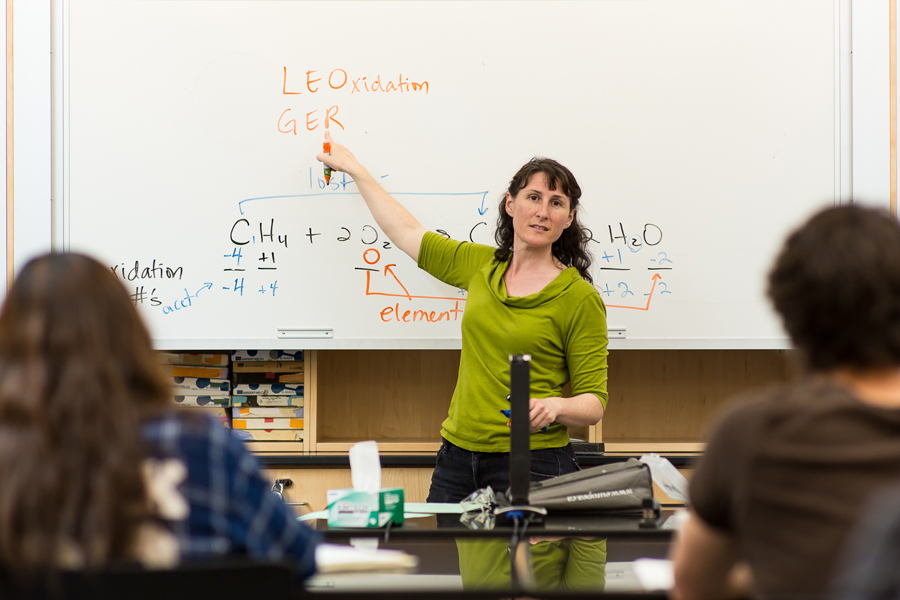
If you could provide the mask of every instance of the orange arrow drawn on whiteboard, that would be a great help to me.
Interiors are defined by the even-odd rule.
[[[394,278],[406,294],[407,299],[412,299],[406,287],[402,283],[396,275],[391,268],[392,267],[396,266],[396,264],[389,264],[385,266],[384,274],[386,277],[389,272]]]
[[[405,287],[391,270],[391,273],[406,293],[407,294],[394,294],[370,291],[371,275],[371,271],[366,271],[366,295],[371,295],[391,297],[405,298],[409,300],[416,299],[424,299],[447,300],[460,301],[465,302],[467,298],[451,297],[421,296],[417,295],[411,295]],[[389,267],[396,266],[394,263],[386,267],[385,271],[389,271]]]
[[[645,307],[639,307],[618,305],[614,305],[606,304],[605,306],[608,308],[620,308],[638,310],[645,311],[649,310],[650,303],[658,280],[663,278],[657,273],[652,277],[653,284]]]

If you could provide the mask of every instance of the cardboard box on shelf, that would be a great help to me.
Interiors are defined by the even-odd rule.
[[[220,407],[227,408],[231,406],[231,396],[226,396],[189,395],[187,396],[173,396],[174,404],[184,407]]]
[[[231,383],[228,379],[215,379],[195,377],[171,377],[172,387],[182,395],[204,395],[215,396],[230,395]]]
[[[288,406],[300,407],[304,406],[304,396],[292,396],[270,395],[266,396],[246,395],[236,395],[232,397],[232,405],[238,407],[265,407]]]
[[[304,352],[301,350],[294,351],[288,350],[234,350],[231,355],[232,361],[304,361]]]
[[[227,379],[229,371],[228,367],[214,367],[179,365],[163,365],[163,369],[166,375],[173,377],[186,377],[218,379]]]
[[[278,374],[278,381],[281,383],[303,383],[305,375],[304,373],[291,373],[287,374]]]
[[[238,435],[242,440],[249,441],[298,441],[302,442],[304,438],[304,430],[300,429],[276,429],[274,430],[235,430],[235,435]]]
[[[304,407],[232,407],[232,416],[235,418],[250,418],[255,417],[260,418],[276,418],[280,417],[295,418],[303,418],[304,414]]]
[[[203,354],[205,353],[185,353],[159,352],[160,361],[164,364],[171,364],[201,366],[228,366],[229,360],[229,354],[225,353]]]
[[[232,420],[234,429],[256,429],[260,430],[283,429],[304,429],[304,419],[294,418],[242,418]]]
[[[271,395],[292,396],[303,396],[304,388],[304,384],[268,383],[254,383],[248,384],[240,383],[236,383],[234,387],[233,394],[237,396],[267,396]]]
[[[304,361],[235,361],[233,364],[233,369],[235,373],[277,373],[281,372],[290,373],[300,373],[304,372]]]

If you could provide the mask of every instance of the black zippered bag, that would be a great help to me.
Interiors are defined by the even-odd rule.
[[[625,461],[603,465],[556,477],[540,482],[531,482],[528,498],[530,505],[546,508],[549,512],[564,511],[588,511],[592,512],[640,510],[645,506],[645,500],[653,500],[653,490],[651,474],[648,465],[632,458]]]

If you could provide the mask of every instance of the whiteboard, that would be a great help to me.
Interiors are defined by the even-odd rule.
[[[573,170],[584,192],[580,217],[593,234],[594,282],[607,305],[612,348],[782,348],[789,344],[764,296],[764,275],[785,234],[813,211],[836,202],[847,165],[840,164],[839,26],[834,3],[817,0],[634,0],[579,2],[385,2],[69,0],[63,4],[63,119],[54,130],[64,149],[63,248],[95,255],[125,281],[159,348],[458,348],[466,292],[435,281],[389,243],[370,217],[351,180],[339,174],[327,188],[317,161],[325,124],[428,229],[491,245],[498,204],[512,174],[533,155],[554,157]]]

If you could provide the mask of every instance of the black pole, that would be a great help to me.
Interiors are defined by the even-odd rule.
[[[518,506],[528,505],[530,482],[530,421],[529,417],[530,405],[530,355],[512,355],[510,359],[510,408],[511,412],[510,437],[510,483],[509,496],[512,504]]]

